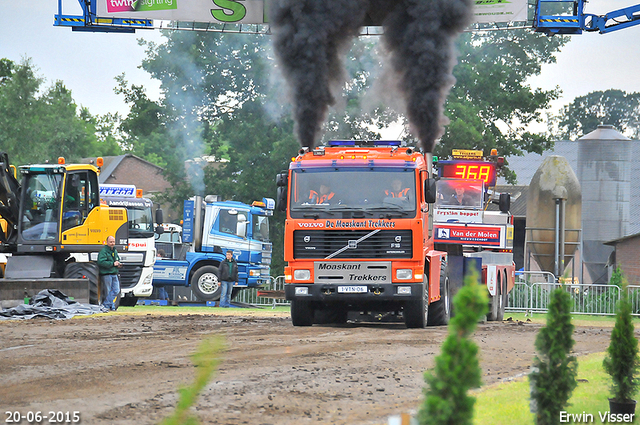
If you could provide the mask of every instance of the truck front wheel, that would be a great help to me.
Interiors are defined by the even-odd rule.
[[[448,325],[451,315],[451,301],[450,284],[448,274],[447,262],[443,259],[441,260],[440,281],[440,299],[430,305],[429,309],[428,326]]]
[[[220,299],[221,289],[221,284],[219,278],[219,272],[217,267],[213,266],[204,266],[196,270],[191,279],[190,284],[192,291],[200,301],[211,301]]]
[[[408,328],[425,328],[427,324],[429,308],[428,282],[425,274],[422,290],[422,297],[418,300],[414,300],[405,302],[403,312],[405,323]]]
[[[314,310],[311,306],[309,302],[305,301],[297,300],[291,300],[291,312],[292,322],[293,326],[309,326],[313,325],[314,319]]]

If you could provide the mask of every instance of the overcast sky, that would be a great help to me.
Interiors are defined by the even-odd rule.
[[[70,28],[53,27],[53,18],[57,10],[57,2],[53,0],[35,0],[28,2],[17,0],[0,0],[0,57],[18,61],[25,57],[30,57],[49,87],[54,80],[61,80],[72,92],[73,97],[78,104],[88,107],[92,115],[118,111],[126,114],[127,108],[121,97],[112,93],[115,85],[114,77],[124,72],[130,83],[143,84],[151,98],[156,99],[159,92],[158,83],[150,79],[149,75],[138,68],[145,56],[144,49],[138,45],[137,39],[143,38],[159,42],[163,39],[158,30],[143,31],[139,30],[134,34],[117,34],[72,32]],[[564,93],[563,98],[553,104],[555,109],[570,102],[577,96],[584,95],[592,91],[613,88],[631,92],[640,92],[640,25],[608,34],[586,33],[573,38],[558,56],[558,63],[544,67],[541,75],[531,80],[532,86],[547,89],[560,86]],[[617,9],[634,5],[640,0],[590,0],[585,11],[599,15]],[[76,0],[63,0],[64,14],[81,14]]]

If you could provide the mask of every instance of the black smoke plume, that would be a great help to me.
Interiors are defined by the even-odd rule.
[[[271,23],[274,35],[274,49],[292,90],[297,137],[302,146],[312,147],[318,139],[329,106],[335,102],[334,93],[345,79],[342,59],[352,39],[364,25],[383,25],[385,45],[391,53],[391,61],[398,80],[398,87],[405,99],[407,114],[411,127],[426,151],[432,151],[436,141],[442,134],[447,120],[443,113],[443,104],[454,79],[451,73],[455,61],[453,43],[456,36],[470,23],[472,14],[472,0],[273,0],[271,6]]]
[[[458,34],[471,22],[471,0],[403,0],[403,7],[396,7],[384,20],[384,40],[391,53],[393,67],[398,76],[399,87],[406,101],[407,117],[415,134],[426,151],[432,152],[437,139],[442,136],[447,120],[443,113],[444,103],[449,90],[455,81],[452,71],[455,62],[454,41]]]
[[[341,58],[345,55],[353,36],[357,34],[360,24],[363,20],[368,0],[274,0],[270,6],[271,16],[270,21],[274,30],[274,47],[285,76],[292,90],[297,137],[302,146],[313,147],[319,134],[329,106],[335,103],[334,92],[338,91],[340,83],[345,80],[345,73]]]

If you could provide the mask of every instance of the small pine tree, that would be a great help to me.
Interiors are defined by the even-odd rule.
[[[627,402],[632,400],[633,396],[637,393],[640,383],[637,377],[640,366],[640,359],[638,355],[638,341],[634,335],[634,327],[632,319],[632,306],[627,291],[627,283],[618,267],[612,276],[610,284],[619,286],[623,293],[617,304],[615,325],[612,331],[610,344],[607,350],[607,354],[603,362],[604,369],[612,378],[613,382],[611,388],[614,400],[618,402]]]
[[[575,357],[569,355],[575,343],[572,336],[574,328],[571,322],[571,296],[562,288],[558,288],[551,293],[548,309],[546,326],[540,330],[536,338],[535,345],[539,355],[534,358],[533,372],[529,375],[532,383],[532,398],[537,407],[535,421],[536,425],[550,425],[558,423],[561,411],[567,406],[569,398],[576,386],[577,366],[577,361]]]
[[[478,388],[481,384],[481,371],[477,357],[478,347],[470,338],[477,325],[478,321],[488,312],[488,300],[486,287],[478,284],[478,274],[475,272],[465,277],[465,284],[454,298],[453,303],[456,314],[451,320],[449,326],[449,335],[442,345],[441,353],[435,360],[434,372],[428,371],[423,375],[428,386],[424,391],[426,398],[418,414],[418,420],[420,424],[438,424],[463,425],[472,423],[475,398],[467,395],[467,391],[471,388]]]

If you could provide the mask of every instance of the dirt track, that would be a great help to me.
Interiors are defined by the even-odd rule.
[[[6,422],[6,411],[79,412],[83,424],[156,424],[175,407],[177,387],[191,382],[195,372],[189,357],[204,336],[221,332],[226,335],[227,349],[218,372],[200,397],[195,410],[204,423],[231,424],[385,424],[388,416],[416,409],[422,399],[423,371],[430,367],[446,334],[445,327],[407,330],[402,324],[349,324],[341,327],[315,326],[308,328],[293,328],[288,315],[265,310],[264,314],[248,316],[241,309],[207,315],[128,315],[117,313],[64,321],[39,320],[0,322],[0,412]],[[480,347],[485,385],[527,373],[533,357],[535,335],[540,326],[528,323],[481,323],[474,337]],[[580,355],[604,350],[609,342],[610,328],[576,328],[576,353]]]

